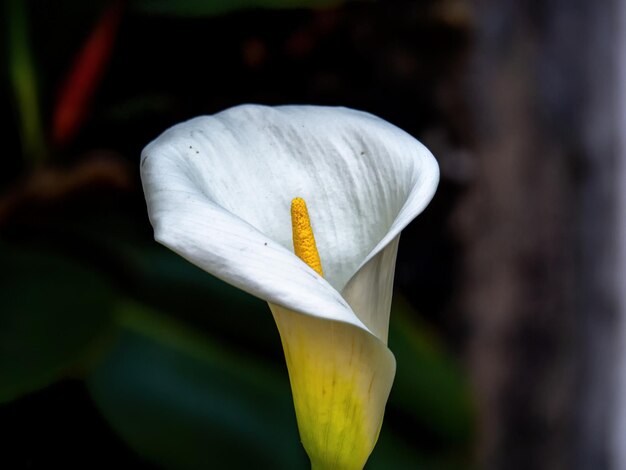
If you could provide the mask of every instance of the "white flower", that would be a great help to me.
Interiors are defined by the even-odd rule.
[[[437,164],[428,150],[410,135],[375,116],[350,109],[310,106],[271,106],[242,105],[211,116],[194,118],[166,131],[142,151],[141,174],[149,214],[156,240],[215,276],[269,302],[283,341],[302,442],[315,468],[362,469],[377,439],[386,403],[395,372],[395,359],[386,345],[396,256],[400,231],[425,208],[435,192],[439,175]],[[295,254],[290,207],[295,197],[305,200],[323,271],[323,277]]]

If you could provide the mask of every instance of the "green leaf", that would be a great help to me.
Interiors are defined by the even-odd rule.
[[[131,4],[136,10],[144,13],[166,15],[190,17],[218,15],[242,9],[257,8],[304,8],[327,7],[334,6],[342,3],[342,0],[231,0],[227,1],[221,0],[132,0]]]
[[[23,251],[2,245],[0,252],[2,294],[0,298],[0,402],[6,401],[49,384],[57,379],[93,351],[111,327],[111,309],[113,292],[103,278],[86,267],[56,255],[38,250]]]
[[[459,366],[438,342],[436,336],[425,323],[421,322],[405,301],[396,296],[392,309],[389,344],[396,357],[397,363],[397,372],[389,403],[390,407],[400,410],[416,423],[425,428],[437,438],[450,443],[469,444],[473,436],[474,426],[474,410],[468,383]]]
[[[234,344],[239,348],[243,346],[246,351],[282,358],[282,350],[277,330],[266,302],[252,296],[212,276],[163,246],[152,243],[150,247],[142,247],[140,243],[125,247],[120,245],[118,240],[113,248],[125,259],[129,274],[133,276],[133,295],[138,301],[184,321],[189,324],[208,332],[222,341]],[[243,323],[247,328],[240,328]]]
[[[89,376],[88,385],[96,404],[115,430],[141,455],[169,469],[246,468],[296,469],[307,467],[307,460],[299,441],[286,370],[274,370],[267,364],[249,357],[234,354],[179,324],[137,304],[131,303],[121,306],[122,329],[117,344],[109,356]]]
[[[20,122],[20,130],[24,156],[35,164],[40,163],[46,157],[46,148],[44,134],[42,129],[38,91],[37,78],[30,41],[26,4],[25,0],[6,0],[4,20],[8,46],[8,60],[9,74]]]

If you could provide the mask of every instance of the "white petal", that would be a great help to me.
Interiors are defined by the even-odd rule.
[[[247,292],[278,305],[284,305],[310,315],[347,322],[367,330],[339,293],[322,278],[292,253],[240,219],[194,193],[186,193],[181,190],[180,195],[186,202],[180,205],[180,199],[171,197],[171,191],[153,191],[151,218],[155,231],[155,239],[206,271]]]
[[[197,118],[173,127],[147,146],[142,154],[141,173],[150,217],[158,240],[205,270],[261,298],[296,311],[364,326],[347,305],[339,293],[358,270],[376,256],[429,201],[437,185],[438,169],[433,157],[418,141],[394,126],[369,114],[348,109],[305,106],[270,107],[247,105],[229,109],[214,116]],[[289,205],[294,196],[306,199],[327,282],[321,278],[292,254]]]
[[[389,324],[389,319],[392,299],[396,257],[400,237],[398,234],[385,248],[369,260],[352,278],[342,292],[344,298],[362,322],[385,344],[387,343]]]

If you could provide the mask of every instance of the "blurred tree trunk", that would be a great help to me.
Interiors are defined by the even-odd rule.
[[[617,9],[620,0],[593,2],[582,0],[476,1],[476,32],[469,89],[475,120],[477,170],[471,190],[459,209],[465,254],[461,306],[466,312],[470,329],[467,344],[470,366],[481,418],[479,458],[484,469],[618,469],[620,464],[610,462],[611,405],[613,397],[618,310],[615,283],[615,219],[618,128],[616,99]]]

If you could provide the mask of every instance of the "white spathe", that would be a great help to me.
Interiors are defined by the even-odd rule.
[[[372,115],[351,109],[311,106],[274,106],[242,105],[211,116],[198,117],[170,128],[145,148],[141,158],[141,174],[149,215],[157,240],[206,271],[268,302],[279,329],[289,372],[301,439],[315,469],[360,469],[364,465],[378,437],[386,403],[395,373],[395,358],[386,346],[396,257],[400,232],[430,202],[438,183],[439,169],[431,153],[408,133]],[[306,201],[324,273],[322,277],[293,253],[290,202],[298,196]]]
[[[424,146],[404,131],[372,115],[350,109],[312,106],[275,106],[241,105],[211,116],[198,117],[170,128],[145,148],[141,158],[141,175],[150,218],[157,240],[198,266],[223,280],[265,300],[305,314],[346,322],[365,329],[386,341],[397,238],[401,230],[424,209],[434,194],[440,176],[436,161]],[[325,275],[321,277],[293,254],[291,235],[290,204],[294,197],[302,197],[307,202]]]

